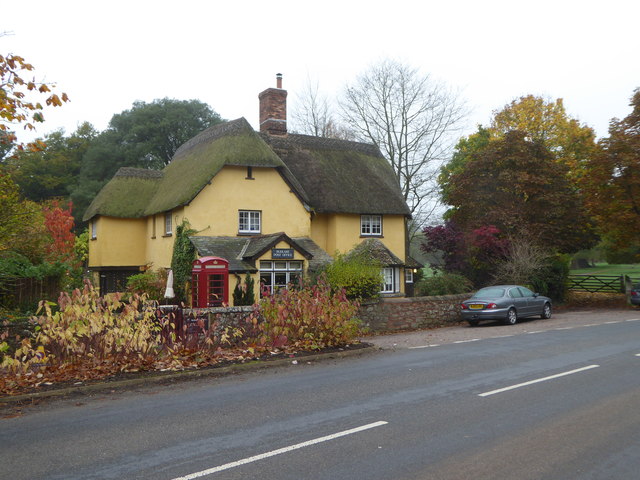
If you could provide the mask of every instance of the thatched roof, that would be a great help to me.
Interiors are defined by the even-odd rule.
[[[268,143],[284,162],[301,184],[307,194],[312,208],[319,213],[388,214],[410,215],[410,211],[401,193],[396,175],[388,162],[374,145],[349,141],[293,134],[285,136],[260,135]]]
[[[131,218],[137,218],[171,210],[189,203],[224,166],[246,166],[275,168],[306,208],[321,213],[384,214],[410,215],[410,211],[402,195],[394,172],[377,147],[369,144],[301,135],[272,136],[255,132],[244,118],[213,126],[197,135],[179,148],[170,163],[160,172],[149,170],[121,168],[94,200],[85,213],[83,220],[88,220],[97,215]]]
[[[148,205],[156,194],[163,177],[163,172],[154,170],[122,167],[117,172],[111,181],[106,184],[94,199],[84,214],[83,220],[88,220],[97,214],[128,218],[138,218],[144,216]]]
[[[166,211],[188,204],[224,166],[246,166],[275,168],[298,196],[306,204],[306,194],[283,162],[269,147],[251,127],[244,118],[213,126],[202,132],[181,146],[175,153],[171,162],[161,171],[126,168],[121,168],[93,201],[84,216],[85,221],[98,214],[126,218],[146,216]]]

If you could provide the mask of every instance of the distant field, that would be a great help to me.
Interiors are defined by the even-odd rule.
[[[569,272],[572,274],[607,275],[628,275],[634,277],[640,277],[640,264],[627,264],[611,265],[604,263],[596,264],[595,267],[579,269],[573,269]]]

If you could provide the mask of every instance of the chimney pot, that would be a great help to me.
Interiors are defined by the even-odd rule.
[[[282,75],[281,73],[277,73],[276,75],[277,83],[277,87],[278,89],[282,89]]]

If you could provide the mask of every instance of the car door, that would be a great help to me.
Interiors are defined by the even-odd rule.
[[[534,292],[529,289],[525,287],[518,287],[522,295],[526,302],[526,315],[534,315],[542,312],[542,301],[539,297],[534,295]]]
[[[526,315],[527,309],[527,300],[523,297],[522,293],[516,286],[508,290],[508,295],[511,299],[514,305],[519,316]]]

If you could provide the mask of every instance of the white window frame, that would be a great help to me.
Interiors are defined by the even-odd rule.
[[[398,269],[393,267],[382,267],[382,277],[383,279],[381,287],[380,293],[394,293],[399,291],[397,287],[398,273]]]
[[[361,236],[382,236],[382,215],[361,215]]]
[[[292,282],[291,275],[293,274],[298,277],[302,277],[303,263],[301,260],[292,260],[288,261],[274,260],[260,261],[259,279],[269,274],[270,278],[270,283],[265,287],[273,294],[274,286],[282,288]],[[286,274],[286,280],[285,284],[276,284],[275,279],[276,274]],[[282,268],[282,263],[286,264],[286,268]],[[278,267],[275,266],[279,263]]]
[[[96,238],[97,240],[97,219],[94,218],[91,223],[91,239],[95,240]]]
[[[169,211],[165,213],[164,222],[165,226],[164,231],[165,229],[165,236],[169,236],[173,234],[172,227],[172,213],[173,212]]]
[[[413,270],[409,268],[405,268],[405,283],[409,284],[414,282],[413,275],[414,274]]]
[[[261,233],[261,211],[251,210],[239,210],[238,215],[238,232],[241,234],[257,234]]]

